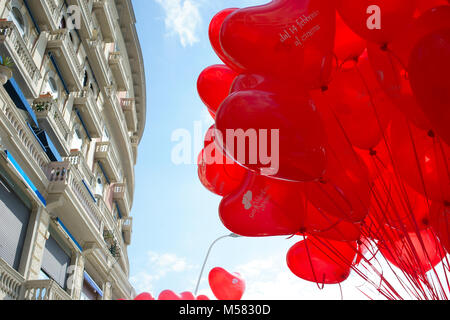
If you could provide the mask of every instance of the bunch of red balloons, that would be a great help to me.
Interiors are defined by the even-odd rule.
[[[340,283],[363,264],[369,264],[380,254],[402,274],[422,297],[440,298],[444,296],[436,282],[432,283],[426,275],[441,262],[447,265],[443,272],[448,273],[447,253],[450,249],[450,8],[448,0],[274,0],[263,6],[222,10],[211,21],[209,32],[212,47],[224,64],[207,67],[198,78],[198,93],[216,122],[205,138],[205,146],[199,157],[199,178],[207,189],[223,197],[218,211],[223,224],[235,234],[251,237],[300,235],[304,239],[290,249],[287,256],[288,266],[298,277],[321,284]],[[244,138],[244,146],[238,151],[239,139],[226,132],[239,132]],[[400,298],[394,289],[382,292],[389,298]],[[278,156],[275,170],[268,153]],[[278,135],[267,143],[267,133],[275,131]],[[255,137],[259,144],[250,143]]]
[[[133,299],[136,301],[145,301],[166,300],[187,300],[185,301],[192,300],[209,300],[209,298],[208,297],[204,295],[200,295],[196,297],[193,293],[189,292],[184,292],[180,294],[176,294],[176,293],[170,290],[165,290],[160,293],[160,294],[157,299],[154,298],[151,293],[145,292],[142,293],[138,295]]]

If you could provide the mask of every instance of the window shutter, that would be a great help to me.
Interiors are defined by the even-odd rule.
[[[27,207],[13,191],[0,179],[0,257],[8,263],[12,267],[17,270],[19,269],[20,262],[30,216],[30,211]]]

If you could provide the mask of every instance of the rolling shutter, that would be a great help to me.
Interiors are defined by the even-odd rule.
[[[69,254],[62,248],[52,235],[51,235],[47,241],[46,241],[43,259],[41,268],[48,276],[56,282],[64,289],[66,288],[67,272],[69,266],[71,262],[71,258]]]
[[[19,268],[21,257],[30,217],[30,211],[28,208],[16,194],[0,179],[0,257],[16,270],[20,269]]]

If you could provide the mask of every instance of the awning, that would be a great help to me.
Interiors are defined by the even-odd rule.
[[[92,278],[89,275],[85,270],[84,272],[84,278],[89,285],[102,297],[103,297],[103,293],[102,291]]]
[[[6,150],[5,151],[7,158],[12,165],[26,182],[30,188],[36,195],[42,203],[45,207],[46,205],[46,201],[42,195],[27,175],[14,158],[11,154],[11,153]]]

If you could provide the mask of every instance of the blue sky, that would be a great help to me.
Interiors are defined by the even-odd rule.
[[[157,296],[162,290],[169,289],[178,292],[193,291],[207,248],[214,239],[230,232],[221,224],[218,214],[218,206],[221,199],[205,190],[197,178],[196,154],[192,150],[192,165],[175,165],[171,160],[171,152],[176,143],[170,140],[173,132],[179,129],[185,129],[194,134],[194,124],[201,122],[205,131],[211,122],[205,107],[197,95],[196,86],[197,77],[203,69],[212,64],[220,63],[210,46],[208,38],[208,24],[216,12],[229,7],[243,7],[268,2],[261,0],[133,0],[139,34],[145,62],[147,85],[147,125],[139,150],[138,163],[136,169],[136,188],[133,211],[134,222],[132,244],[128,249],[131,268],[131,280],[138,293],[146,290]],[[285,254],[298,239],[273,238],[261,239],[240,239],[223,239],[213,250],[204,276],[214,267],[219,266],[231,271],[239,271],[247,281],[247,291],[243,299],[341,299],[339,286],[330,286],[321,292],[317,286],[298,279],[289,272],[285,262]],[[362,279],[351,279],[344,287],[344,298],[362,298],[355,289],[355,285],[362,285]],[[206,277],[200,286],[201,292],[212,297]]]

